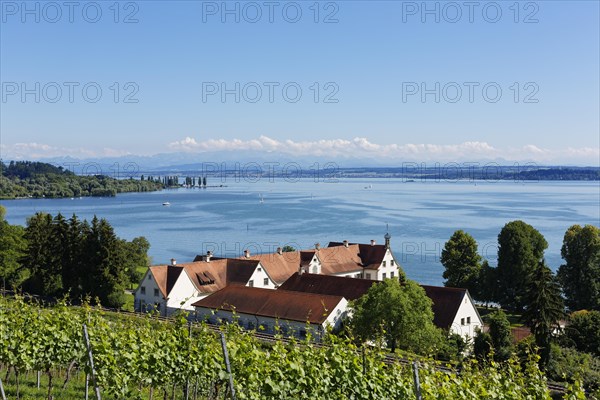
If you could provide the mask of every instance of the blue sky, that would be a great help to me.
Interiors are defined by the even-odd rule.
[[[586,165],[600,165],[599,88],[599,1],[473,2],[472,10],[462,2],[394,2],[390,1],[286,2],[256,2],[148,1],[126,2],[76,2],[72,11],[62,3],[1,1],[0,60],[2,90],[0,127],[2,158],[38,158],[66,155],[87,157],[175,152],[237,151],[241,149],[282,154],[383,159],[390,163],[406,160],[443,161],[503,160]],[[98,87],[103,93],[94,103]],[[222,88],[231,90],[223,99]]]

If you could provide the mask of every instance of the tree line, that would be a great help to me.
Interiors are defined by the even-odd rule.
[[[600,228],[592,225],[573,225],[565,232],[561,252],[564,262],[554,274],[544,260],[544,251],[549,246],[542,234],[530,225],[522,221],[511,221],[504,226],[498,236],[498,249],[497,266],[493,267],[479,255],[475,238],[461,230],[456,231],[446,243],[441,255],[441,261],[444,266],[445,286],[467,288],[474,299],[484,303],[494,303],[511,313],[521,316],[518,322],[525,324],[530,329],[532,336],[528,343],[519,344],[534,346],[539,353],[541,366],[557,379],[565,373],[565,368],[572,368],[576,365],[586,369],[592,387],[600,388]],[[505,312],[497,311],[488,318],[488,332],[482,332],[476,337],[474,345],[475,353],[484,358],[493,348],[495,360],[507,360],[515,349],[511,339],[510,323]],[[562,331],[560,321],[566,321],[566,327]]]
[[[91,221],[81,220],[75,215],[68,219],[60,214],[55,216],[45,213],[37,213],[28,219],[25,228],[8,224],[4,218],[5,210],[0,205],[0,278],[5,288],[21,288],[28,293],[54,297],[65,296],[75,299],[90,296],[99,300],[101,304],[110,307],[121,307],[125,302],[125,289],[141,279],[138,267],[149,267],[148,251],[150,243],[143,237],[138,237],[130,241],[119,238],[107,220],[94,217]]]
[[[30,197],[35,198],[55,198],[95,196],[102,197],[114,197],[118,193],[155,191],[163,189],[165,185],[161,180],[139,180],[132,177],[128,179],[117,179],[103,175],[80,176],[62,167],[40,162],[22,161],[12,161],[7,165],[0,161],[0,199],[9,199]]]

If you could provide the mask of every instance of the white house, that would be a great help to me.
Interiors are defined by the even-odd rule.
[[[136,311],[145,311],[156,310],[162,315],[167,316],[178,310],[194,311],[193,303],[229,285],[239,285],[275,289],[275,284],[258,260],[214,258],[210,253],[197,261],[178,265],[174,259],[170,265],[162,265],[150,267],[134,293],[135,299],[134,306]]]
[[[458,334],[465,338],[472,340],[476,335],[478,329],[483,329],[483,322],[467,289],[446,287],[442,287],[421,285],[424,289],[427,295],[433,302],[434,322],[437,326],[447,330],[451,333]]]
[[[398,278],[401,272],[399,265],[395,259],[391,250],[390,243],[391,235],[385,234],[385,245],[377,245],[373,239],[370,244],[354,244],[347,241],[339,242],[330,242],[327,248],[319,249],[318,254],[322,267],[323,274],[329,275],[350,277],[374,280],[382,280],[388,278]]]
[[[276,333],[276,327],[280,328],[280,333],[290,336],[305,337],[309,328],[317,339],[330,327],[334,330],[340,328],[347,309],[347,300],[341,296],[315,294],[281,290],[273,290],[233,285],[228,286],[209,296],[194,303],[196,310],[196,318],[215,324],[226,322],[236,322],[245,328],[270,333]]]
[[[430,286],[421,285],[433,303],[432,307],[434,314],[434,325],[451,333],[455,333],[467,338],[473,339],[478,328],[482,329],[483,323],[467,289]],[[377,284],[377,281],[344,277],[320,275],[305,273],[296,273],[280,286],[279,290],[295,291],[308,293],[336,295],[342,296],[348,300],[355,300],[365,294],[372,285]]]

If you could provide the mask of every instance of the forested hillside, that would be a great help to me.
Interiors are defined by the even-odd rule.
[[[150,180],[124,179],[117,179],[103,175],[79,176],[68,170],[46,163],[26,161],[12,161],[8,164],[0,163],[0,199],[10,199],[31,197],[36,198],[56,198],[71,197],[94,196],[111,197],[123,192],[140,192],[161,190],[165,185],[161,182]]]

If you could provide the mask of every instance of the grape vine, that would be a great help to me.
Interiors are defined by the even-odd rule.
[[[88,329],[93,354],[97,380],[103,399],[123,399],[182,398],[195,399],[228,399],[228,379],[218,336],[204,324],[194,324],[191,329],[183,316],[168,323],[148,317],[142,318],[125,317],[97,310],[90,306],[70,307],[62,303],[47,309],[18,298],[12,299],[0,298],[0,366],[13,372],[13,383],[18,386],[18,375],[32,371],[40,371],[48,376],[48,399],[56,389],[51,382],[57,370],[69,371],[73,369],[90,374],[81,326],[85,323]],[[360,348],[351,342],[334,336],[326,337],[327,346],[317,346],[309,338],[296,342],[278,340],[267,346],[234,324],[221,327],[226,336],[237,398],[252,400],[277,399],[415,399],[411,366],[385,363],[385,354],[374,348]],[[433,362],[420,362],[421,391],[424,399],[550,399],[545,378],[533,359],[525,363],[513,360],[505,364],[480,366],[475,362],[466,363],[459,374],[440,371]],[[564,399],[578,399],[584,396],[580,385],[572,385]]]

